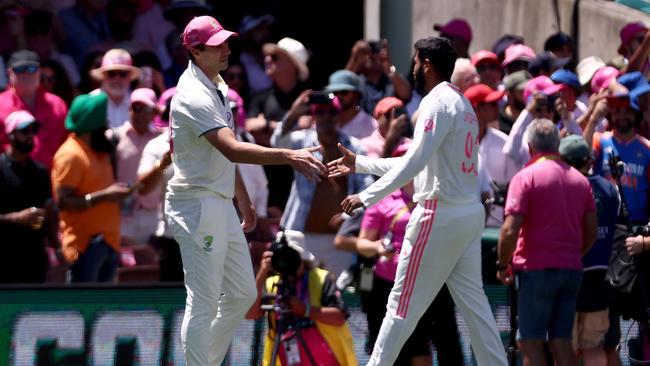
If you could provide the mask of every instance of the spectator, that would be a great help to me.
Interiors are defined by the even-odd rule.
[[[531,78],[530,74],[525,70],[521,70],[510,74],[505,77],[503,84],[506,92],[507,104],[504,109],[500,111],[499,120],[499,129],[506,134],[509,134],[513,125],[521,113],[526,107],[526,102],[523,96],[523,92],[527,83]]]
[[[548,37],[544,43],[544,51],[552,53],[556,57],[560,59],[566,58],[573,59],[575,55],[575,43],[572,37],[564,32],[558,32]]]
[[[148,50],[141,50],[133,56],[133,65],[141,70],[138,80],[134,82],[135,86],[132,88],[148,88],[154,90],[157,96],[166,90],[164,76],[162,67],[155,53]]]
[[[323,262],[326,269],[336,276],[349,267],[352,261],[352,255],[346,252],[334,250],[333,241],[338,228],[342,220],[339,203],[347,194],[360,192],[374,181],[370,175],[362,174],[353,174],[348,177],[333,179],[325,179],[319,183],[309,181],[301,174],[295,174],[287,207],[280,222],[286,229],[304,232],[307,249],[315,254],[317,260]],[[322,152],[314,155],[325,162],[334,160],[342,155],[336,145],[340,144],[358,153],[362,151],[359,141],[338,132],[336,126],[336,115],[341,112],[338,98],[334,97],[329,103],[313,104],[308,107],[315,126],[309,129],[295,130],[296,119],[287,120],[278,124],[271,140],[273,146],[297,149],[318,145],[322,146]],[[297,99],[289,115],[296,114],[307,109],[309,92],[305,91]]]
[[[103,56],[101,66],[91,71],[91,76],[102,83],[100,89],[92,93],[103,92],[108,95],[108,110],[107,115],[109,128],[117,128],[126,122],[129,118],[130,98],[130,83],[139,77],[141,70],[134,66],[130,55],[125,49],[111,49]]]
[[[247,77],[243,65],[237,61],[229,63],[228,68],[224,71],[222,75],[229,88],[237,92],[237,93],[243,100],[244,106],[248,105],[250,98],[250,94]]]
[[[505,52],[507,48],[514,44],[524,44],[524,38],[520,36],[509,34],[505,34],[496,41],[492,48],[492,52],[496,54],[498,58],[501,63],[505,60]]]
[[[272,354],[279,316],[293,316],[300,327],[302,333],[310,335],[304,337],[309,348],[313,350],[318,349],[318,361],[324,364],[338,364],[344,366],[352,366],[357,365],[352,335],[346,320],[349,314],[340,292],[336,289],[334,281],[329,272],[314,266],[314,255],[305,247],[305,239],[301,232],[285,231],[288,248],[282,253],[295,259],[299,265],[294,275],[290,274],[291,280],[283,276],[271,275],[274,270],[272,266],[273,252],[268,251],[264,253],[256,279],[258,297],[245,316],[250,319],[258,319],[265,315],[261,307],[264,294],[274,295],[278,294],[281,286],[280,281],[291,281],[296,290],[288,299],[276,300],[291,313],[282,315],[276,312],[269,314],[269,330],[265,338],[263,365],[273,365]],[[305,364],[309,362],[304,349],[297,352],[298,364]],[[281,364],[287,364],[285,349],[281,344],[278,361],[285,355],[285,359]]]
[[[502,72],[500,62],[496,54],[485,50],[481,50],[472,55],[471,59],[472,65],[476,68],[479,78],[480,83],[487,85],[493,89],[497,90],[500,86],[502,78]]]
[[[618,82],[629,89],[630,100],[630,104],[633,109],[643,114],[643,121],[636,126],[637,133],[647,139],[650,137],[650,84],[641,72],[636,71],[625,74],[617,79]]]
[[[551,80],[555,83],[563,86],[561,90],[562,98],[566,104],[566,108],[572,114],[571,118],[576,120],[586,112],[587,106],[582,102],[578,100],[582,88],[577,75],[569,70],[560,69],[550,75]]]
[[[443,25],[439,24],[433,24],[433,29],[439,32],[441,37],[451,40],[454,47],[459,58],[469,58],[469,54],[468,52],[472,39],[472,31],[468,22],[464,19],[455,18]]]
[[[620,74],[619,70],[614,67],[610,66],[605,66],[598,69],[593,75],[590,82],[591,92],[596,93],[608,89],[610,85]]]
[[[617,221],[619,216],[620,199],[616,186],[599,175],[590,175],[590,170],[593,163],[592,151],[582,136],[570,135],[560,141],[559,151],[563,161],[575,168],[588,178],[594,195],[598,217],[598,237],[594,245],[585,255],[582,260],[584,270],[582,283],[578,294],[576,319],[574,326],[573,348],[576,352],[581,351],[584,365],[607,365],[607,358],[604,347],[612,348],[616,346],[604,344],[610,324],[608,310],[611,299],[611,289],[605,279]]]
[[[181,30],[195,17],[206,15],[212,12],[212,6],[208,5],[206,0],[170,0],[168,5],[164,9],[163,14],[164,18],[168,20],[174,24],[176,28]]]
[[[89,93],[94,90],[99,88],[101,86],[101,82],[94,79],[91,75],[91,71],[100,67],[104,53],[105,52],[99,51],[91,51],[85,56],[81,70],[81,80],[79,86],[79,91],[82,93]]]
[[[26,43],[24,33],[23,13],[25,9],[16,1],[11,0],[0,3],[0,62],[0,90],[6,89],[8,85],[5,69],[6,57],[19,50],[26,48]]]
[[[252,94],[264,91],[272,87],[273,83],[272,79],[265,71],[265,54],[262,49],[264,45],[271,42],[271,38],[270,25],[274,22],[275,18],[267,13],[258,17],[250,15],[245,15],[239,26],[239,34],[241,37],[241,43],[242,49],[239,60],[246,74],[247,87]]]
[[[533,77],[536,77],[542,75],[549,76],[557,70],[564,68],[570,62],[570,58],[559,58],[553,54],[549,52],[543,52],[530,61],[528,65],[528,70]]]
[[[57,233],[57,222],[51,206],[51,186],[48,171],[45,166],[33,160],[29,155],[34,146],[39,124],[28,111],[20,110],[11,113],[5,120],[4,128],[11,144],[4,154],[0,155],[0,230],[2,234],[3,255],[0,260],[0,283],[37,283],[45,281],[47,262],[44,241],[47,236],[50,247],[57,250],[60,245]]]
[[[66,128],[72,133],[56,153],[53,160],[52,175],[53,190],[60,212],[63,255],[66,261],[72,264],[70,273],[72,282],[112,282],[118,263],[118,255],[120,248],[120,217],[119,204],[133,192],[125,183],[116,183],[109,155],[114,147],[105,136],[108,98],[103,92],[93,95],[79,95],[73,102],[66,120]]]
[[[325,90],[334,94],[338,99],[341,104],[341,110],[337,117],[339,131],[346,135],[361,139],[370,135],[378,128],[377,121],[360,107],[361,97],[361,80],[358,75],[348,70],[339,70],[330,75],[329,79],[329,83],[325,88]]]
[[[578,76],[579,81],[585,92],[580,98],[585,104],[590,94],[590,84],[591,80],[598,69],[602,68],[605,64],[603,60],[596,56],[590,56],[581,60],[576,67],[576,72]]]
[[[470,60],[465,58],[457,58],[454,69],[451,78],[451,83],[455,85],[463,92],[473,85],[478,84],[479,82],[479,76],[476,68],[472,64]]]
[[[158,105],[156,96],[153,90],[145,88],[140,88],[133,91],[130,97],[129,120],[121,126],[111,131],[118,142],[115,149],[117,182],[124,182],[130,185],[138,185],[138,167],[146,144],[157,136],[158,132],[153,129],[152,123],[155,117],[159,115],[161,111]],[[143,196],[136,192],[124,201],[121,210],[121,234],[124,240],[141,244],[147,243],[155,231],[158,220],[159,197],[149,196]]]
[[[502,99],[504,92],[495,90],[484,84],[478,84],[467,89],[464,94],[471,103],[477,117],[479,129],[478,133],[479,149],[479,187],[481,187],[481,193],[491,197],[497,204],[492,204],[489,208],[486,220],[486,226],[500,227],[503,222],[503,209],[498,204],[498,195],[504,198],[508,183],[518,170],[514,162],[503,154],[502,150],[507,140],[507,135],[495,128],[498,116],[498,101]],[[486,181],[480,181],[483,176]],[[484,203],[487,197],[483,196]]]
[[[168,0],[153,1],[153,5],[147,10],[136,17],[133,29],[133,39],[139,43],[145,45],[150,45],[153,49],[160,63],[163,70],[168,69],[172,63],[171,58],[165,46],[165,39],[175,28],[174,24],[164,18],[163,13],[163,9],[172,1]]]
[[[0,94],[0,123],[4,121],[8,114],[17,110],[26,110],[33,114],[40,123],[40,128],[36,137],[34,150],[29,154],[33,159],[43,164],[49,169],[52,164],[52,158],[56,151],[66,138],[67,133],[64,127],[64,120],[67,110],[65,102],[57,96],[43,90],[40,86],[41,76],[40,63],[37,55],[31,51],[23,50],[13,53],[9,60],[9,76],[11,88]],[[2,128],[0,132],[0,149],[6,143],[7,139]]]
[[[72,102],[72,99],[76,96],[77,90],[72,85],[63,67],[55,60],[46,60],[41,63],[41,86],[44,91],[51,93],[59,97],[68,105]]]
[[[47,11],[41,10],[33,10],[27,14],[24,20],[26,41],[29,49],[37,53],[41,60],[53,60],[59,63],[64,69],[71,84],[75,86],[79,84],[80,80],[80,76],[75,62],[69,55],[58,52],[55,48],[55,43],[53,31],[53,14]]]
[[[350,57],[345,68],[360,75],[362,82],[362,107],[368,113],[372,113],[377,102],[385,97],[394,96],[406,103],[411,97],[411,87],[407,80],[398,72],[393,64],[389,52],[387,39],[379,41],[372,41],[360,40],[356,42],[352,48]]]
[[[648,30],[648,28],[641,22],[632,22],[627,24],[620,30],[619,34],[621,42],[617,51],[618,53],[628,60],[632,57],[636,50],[640,47],[643,42],[644,37]],[[647,61],[643,64],[647,64]]]
[[[181,41],[181,32],[178,30],[173,30],[165,39],[165,47],[170,55],[172,61],[171,66],[164,70],[165,84],[168,88],[176,85],[181,75],[187,66],[188,60],[188,55]]]
[[[405,187],[383,198],[380,202],[366,210],[356,246],[357,251],[365,257],[376,258],[369,281],[360,280],[360,293],[363,309],[366,314],[368,325],[368,340],[365,347],[368,352],[372,351],[385,314],[389,295],[394,283],[400,253],[402,248],[406,227],[415,204],[412,200],[413,185],[410,181]],[[443,287],[418,322],[413,332],[406,342],[395,362],[398,365],[432,365],[431,345],[432,340],[437,352],[439,365],[462,365],[463,361],[455,317],[453,301],[446,286]],[[365,276],[362,268],[361,276]]]
[[[65,41],[63,47],[63,51],[73,57],[79,68],[82,68],[84,59],[89,50],[94,46],[108,39],[109,35],[109,28],[105,11],[108,1],[106,0],[97,1],[91,0],[78,0],[74,6],[60,11],[59,17],[66,32]]]
[[[505,55],[502,64],[506,75],[522,70],[527,70],[530,62],[536,57],[534,51],[529,47],[523,44],[511,44],[505,51]]]
[[[394,97],[387,97],[379,101],[375,108],[374,116],[378,122],[378,128],[369,136],[361,140],[361,144],[367,152],[367,156],[375,158],[385,158],[393,156],[396,150],[404,150],[406,143],[411,140],[403,136],[408,122],[405,115],[400,113],[399,110],[403,109],[404,105],[402,101]]]
[[[593,196],[588,180],[579,172],[559,160],[558,149],[560,140],[558,130],[552,122],[547,120],[536,120],[528,127],[527,138],[533,158],[528,166],[514,176],[510,185],[505,211],[506,218],[502,228],[498,246],[497,278],[504,284],[512,284],[514,271],[519,279],[518,311],[520,342],[524,365],[547,365],[544,343],[548,340],[555,363],[560,366],[577,364],[571,342],[577,295],[582,275],[581,257],[589,250],[597,236],[597,221]]]

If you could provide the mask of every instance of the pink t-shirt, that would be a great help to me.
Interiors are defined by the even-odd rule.
[[[531,159],[532,163],[515,175],[510,183],[505,211],[506,215],[522,215],[524,219],[513,258],[513,266],[515,270],[565,269],[581,270],[582,227],[585,214],[596,210],[591,188],[587,178],[577,170],[560,161],[556,154],[536,159]]]
[[[362,223],[362,229],[373,229],[378,231],[380,239],[388,232],[394,218],[408,203],[412,201],[412,198],[401,190],[397,190],[384,198],[375,205],[366,210]],[[394,281],[397,267],[398,259],[407,226],[410,216],[410,211],[401,212],[401,213],[392,230],[392,244],[396,251],[396,255],[391,259],[380,257],[375,266],[375,274],[380,277],[389,281]]]
[[[18,110],[27,110],[33,114],[37,121],[41,123],[39,132],[35,139],[35,145],[34,149],[30,155],[33,159],[43,164],[49,169],[52,165],[52,160],[54,155],[57,150],[66,139],[68,134],[64,126],[64,120],[67,113],[67,107],[64,101],[56,95],[40,90],[37,92],[34,110],[29,108],[16,93],[14,89],[10,88],[0,94],[0,151],[4,151],[8,142],[8,138],[5,133],[4,124],[4,119],[11,113]]]

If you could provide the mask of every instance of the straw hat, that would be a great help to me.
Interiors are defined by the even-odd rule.
[[[97,80],[103,80],[105,77],[104,73],[113,70],[121,70],[130,72],[130,79],[134,80],[138,78],[140,74],[140,69],[134,66],[131,56],[125,49],[111,49],[103,56],[101,65],[99,68],[91,70],[91,76]]]
[[[309,76],[309,70],[307,66],[307,62],[309,58],[309,53],[302,43],[294,39],[288,37],[284,37],[277,44],[269,43],[263,45],[263,50],[265,54],[272,54],[278,52],[280,52],[288,56],[297,68],[299,72],[299,80],[303,82],[306,81]]]

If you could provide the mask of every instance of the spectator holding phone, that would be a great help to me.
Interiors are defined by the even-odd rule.
[[[339,70],[330,75],[329,79],[329,83],[325,88],[325,90],[334,94],[339,100],[341,104],[341,111],[337,117],[340,132],[353,137],[360,139],[364,138],[372,134],[378,128],[377,121],[360,107],[362,86],[361,78],[356,74],[348,70]]]
[[[378,122],[378,128],[369,136],[361,140],[361,143],[367,152],[367,156],[375,158],[386,158],[392,156],[395,150],[406,150],[402,147],[411,140],[404,136],[408,130],[409,124],[404,107],[404,103],[400,99],[393,97],[386,97],[379,101],[375,108],[373,115]]]

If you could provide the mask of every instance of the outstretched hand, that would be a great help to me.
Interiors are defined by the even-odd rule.
[[[353,195],[348,196],[341,202],[341,206],[343,210],[343,211],[349,215],[352,215],[354,210],[358,208],[363,207],[363,204],[356,193]]]
[[[328,178],[334,178],[344,176],[355,173],[356,154],[344,147],[342,144],[338,143],[337,147],[343,155],[343,157],[332,161],[327,164],[328,174]]]
[[[288,150],[287,154],[288,156],[289,164],[300,173],[310,180],[320,182],[322,176],[326,175],[327,169],[320,160],[313,156],[313,153],[321,150],[321,146],[317,146],[313,147],[305,148],[297,150]]]

